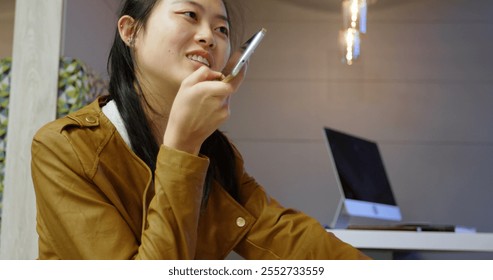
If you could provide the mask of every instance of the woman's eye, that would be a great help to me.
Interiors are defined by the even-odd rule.
[[[189,17],[193,19],[197,19],[197,14],[195,12],[189,11],[188,12],[184,12],[184,15]]]
[[[226,27],[219,27],[218,29],[219,31],[227,36],[229,36],[229,29]]]

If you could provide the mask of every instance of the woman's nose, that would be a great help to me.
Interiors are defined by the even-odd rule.
[[[213,49],[216,45],[212,30],[211,31],[210,27],[203,27],[199,29],[196,35],[196,40],[204,47]]]

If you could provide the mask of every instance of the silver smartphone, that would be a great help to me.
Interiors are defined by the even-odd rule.
[[[232,63],[228,63],[231,67],[227,67],[225,77],[222,82],[229,82],[238,75],[242,68],[247,62],[250,57],[254,52],[257,47],[265,35],[267,30],[263,28],[256,33],[241,46],[239,50],[232,55],[231,59],[236,61]]]

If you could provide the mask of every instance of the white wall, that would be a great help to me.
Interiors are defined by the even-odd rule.
[[[249,12],[247,34],[263,26],[269,30],[266,38],[251,60],[247,81],[233,99],[232,118],[223,128],[240,148],[246,160],[247,168],[268,191],[286,205],[300,209],[324,223],[330,222],[339,196],[322,135],[322,127],[327,126],[378,141],[397,200],[401,206],[405,220],[459,224],[476,227],[480,231],[493,232],[493,221],[488,217],[493,211],[493,171],[493,126],[489,123],[493,118],[493,57],[490,52],[493,47],[493,2],[488,0],[379,1],[368,9],[368,33],[362,42],[362,59],[350,68],[340,63],[337,41],[341,18],[339,8],[332,3],[312,0],[316,9],[310,8],[309,2],[294,0],[250,0],[244,4]],[[422,257],[455,258],[492,258],[493,254],[450,256],[427,255]]]

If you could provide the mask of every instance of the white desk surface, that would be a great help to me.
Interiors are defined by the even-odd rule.
[[[370,230],[339,230],[335,229],[326,231],[334,233],[340,239],[359,249],[398,250],[440,251],[453,251],[484,252],[493,252],[493,233],[463,233],[441,232],[424,232],[402,231]]]

